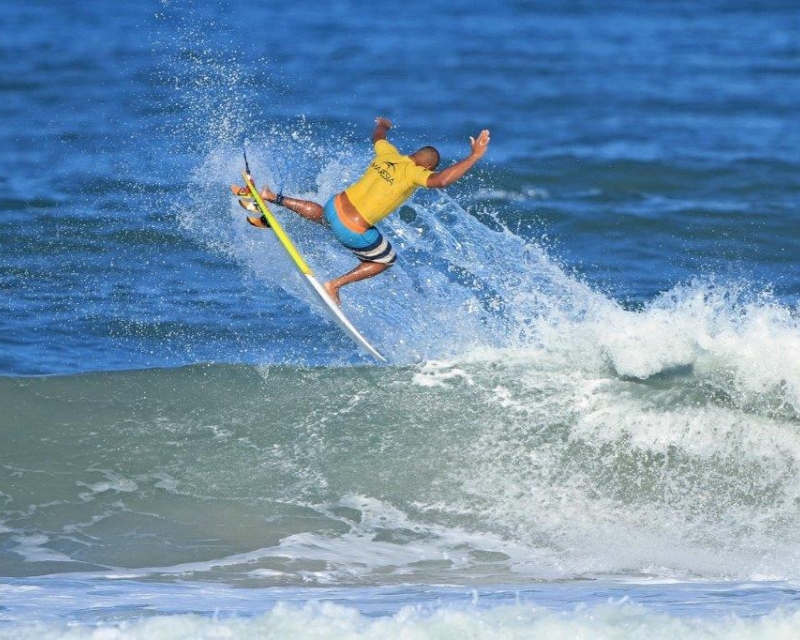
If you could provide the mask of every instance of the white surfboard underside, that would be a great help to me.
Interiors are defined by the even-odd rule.
[[[360,347],[381,361],[387,361],[359,332],[352,324],[344,314],[340,308],[313,275],[309,274],[303,274],[310,287],[315,293],[326,309],[329,315]]]

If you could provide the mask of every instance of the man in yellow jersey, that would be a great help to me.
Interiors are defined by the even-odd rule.
[[[324,284],[326,291],[340,305],[339,290],[343,285],[373,277],[387,269],[396,262],[396,251],[374,225],[404,203],[418,187],[444,188],[461,178],[485,153],[490,139],[489,130],[483,130],[476,139],[471,137],[471,151],[470,155],[440,172],[434,172],[439,163],[439,153],[434,147],[426,146],[409,156],[402,155],[385,137],[393,125],[387,118],[378,117],[372,138],[376,155],[360,179],[342,192],[332,197],[324,207],[314,202],[288,197],[265,188],[261,194],[266,201],[283,206],[312,221],[329,226],[338,240],[355,254],[362,263],[349,272]],[[249,223],[259,227],[267,227],[266,218],[248,217]],[[247,189],[234,185],[230,187],[235,195],[247,196]]]

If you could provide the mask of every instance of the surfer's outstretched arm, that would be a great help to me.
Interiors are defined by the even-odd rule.
[[[385,140],[387,136],[387,132],[393,127],[391,121],[386,118],[382,117],[378,117],[376,120],[376,124],[375,128],[373,132],[372,139],[373,144],[379,140]]]
[[[451,166],[439,172],[433,174],[428,177],[426,186],[429,188],[444,188],[455,182],[465,175],[483,156],[487,149],[490,139],[490,135],[488,130],[482,130],[477,139],[470,137],[472,149],[471,154],[465,158]]]

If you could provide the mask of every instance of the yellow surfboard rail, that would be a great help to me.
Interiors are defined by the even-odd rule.
[[[259,193],[252,178],[246,170],[241,172],[250,193],[262,214],[265,216],[276,236],[300,271],[307,275],[314,275],[311,269],[299,253],[292,240],[288,237],[279,223]]]

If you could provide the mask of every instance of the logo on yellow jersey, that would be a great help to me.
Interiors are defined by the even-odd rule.
[[[381,167],[377,162],[372,162],[371,167],[374,170],[389,184],[392,185],[394,184],[394,178],[387,169],[395,170],[396,163],[387,161],[383,161],[381,164],[387,165],[387,168]]]

